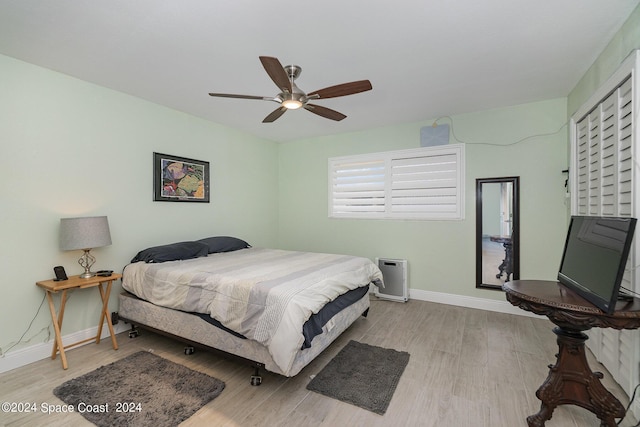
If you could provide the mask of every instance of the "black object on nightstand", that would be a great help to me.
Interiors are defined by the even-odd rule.
[[[65,270],[63,266],[56,266],[55,268],[54,266],[55,281],[61,281],[68,280]]]
[[[104,277],[108,277],[112,275],[113,271],[114,270],[100,270],[96,272],[96,275],[99,276]]]

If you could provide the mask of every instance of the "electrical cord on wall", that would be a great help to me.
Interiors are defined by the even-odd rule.
[[[480,142],[469,142],[463,141],[458,138],[455,133],[454,126],[454,121],[452,117],[448,116],[441,116],[434,121],[433,126],[437,126],[437,122],[442,119],[448,119],[450,123],[451,130],[451,134],[454,140],[460,143],[472,145],[479,145],[498,146],[503,147],[515,145],[519,144],[533,138],[551,136],[555,135],[561,132],[568,124],[568,122],[563,123],[561,127],[557,130],[553,132],[538,134],[531,135],[520,139],[514,142],[509,143],[505,144],[492,143]]]
[[[35,320],[38,316],[46,298],[46,293],[43,297],[41,302],[34,316],[30,322],[28,327],[20,337],[18,341],[9,346],[5,351],[0,346],[0,357],[5,357],[6,353],[16,346],[21,343],[28,343],[31,339],[24,341],[23,340],[25,336],[31,328]],[[51,336],[50,326],[45,327],[47,328],[43,328],[34,335],[35,336],[39,335],[42,331],[47,330],[47,341],[49,341]]]

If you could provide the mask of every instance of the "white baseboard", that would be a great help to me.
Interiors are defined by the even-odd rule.
[[[505,300],[503,301],[460,295],[421,290],[417,289],[410,289],[409,294],[410,298],[418,300],[478,309],[504,313],[539,318],[545,318],[547,317],[537,315],[514,306]]]
[[[43,359],[50,358],[53,344],[53,340],[45,342],[11,352],[0,358],[0,373],[6,372],[11,370]],[[91,328],[64,336],[63,341],[66,345],[95,337],[97,333],[97,326]],[[113,326],[116,334],[126,331],[131,326],[121,323]],[[101,340],[109,337],[109,331],[105,324],[102,331]],[[81,345],[91,344],[93,342],[90,341]]]

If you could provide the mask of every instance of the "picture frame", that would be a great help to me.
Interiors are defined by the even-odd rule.
[[[153,201],[183,202],[209,203],[210,199],[210,169],[209,162],[155,152],[153,154]]]

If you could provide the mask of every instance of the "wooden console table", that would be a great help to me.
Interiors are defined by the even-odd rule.
[[[607,314],[559,282],[530,280],[518,280],[505,283],[503,287],[508,301],[513,305],[536,314],[547,316],[556,326],[552,331],[556,334],[559,348],[556,365],[549,365],[550,370],[547,378],[536,392],[536,396],[542,401],[539,413],[527,417],[528,427],[543,427],[546,421],[550,419],[555,408],[560,405],[571,404],[580,406],[594,413],[601,421],[601,426],[616,427],[615,418],[622,418],[625,414],[624,406],[601,383],[602,373],[590,371],[586,357],[584,343],[589,337],[583,332],[593,327],[621,329],[635,329],[640,327],[640,299],[636,298],[631,301],[619,301],[613,314]]]

